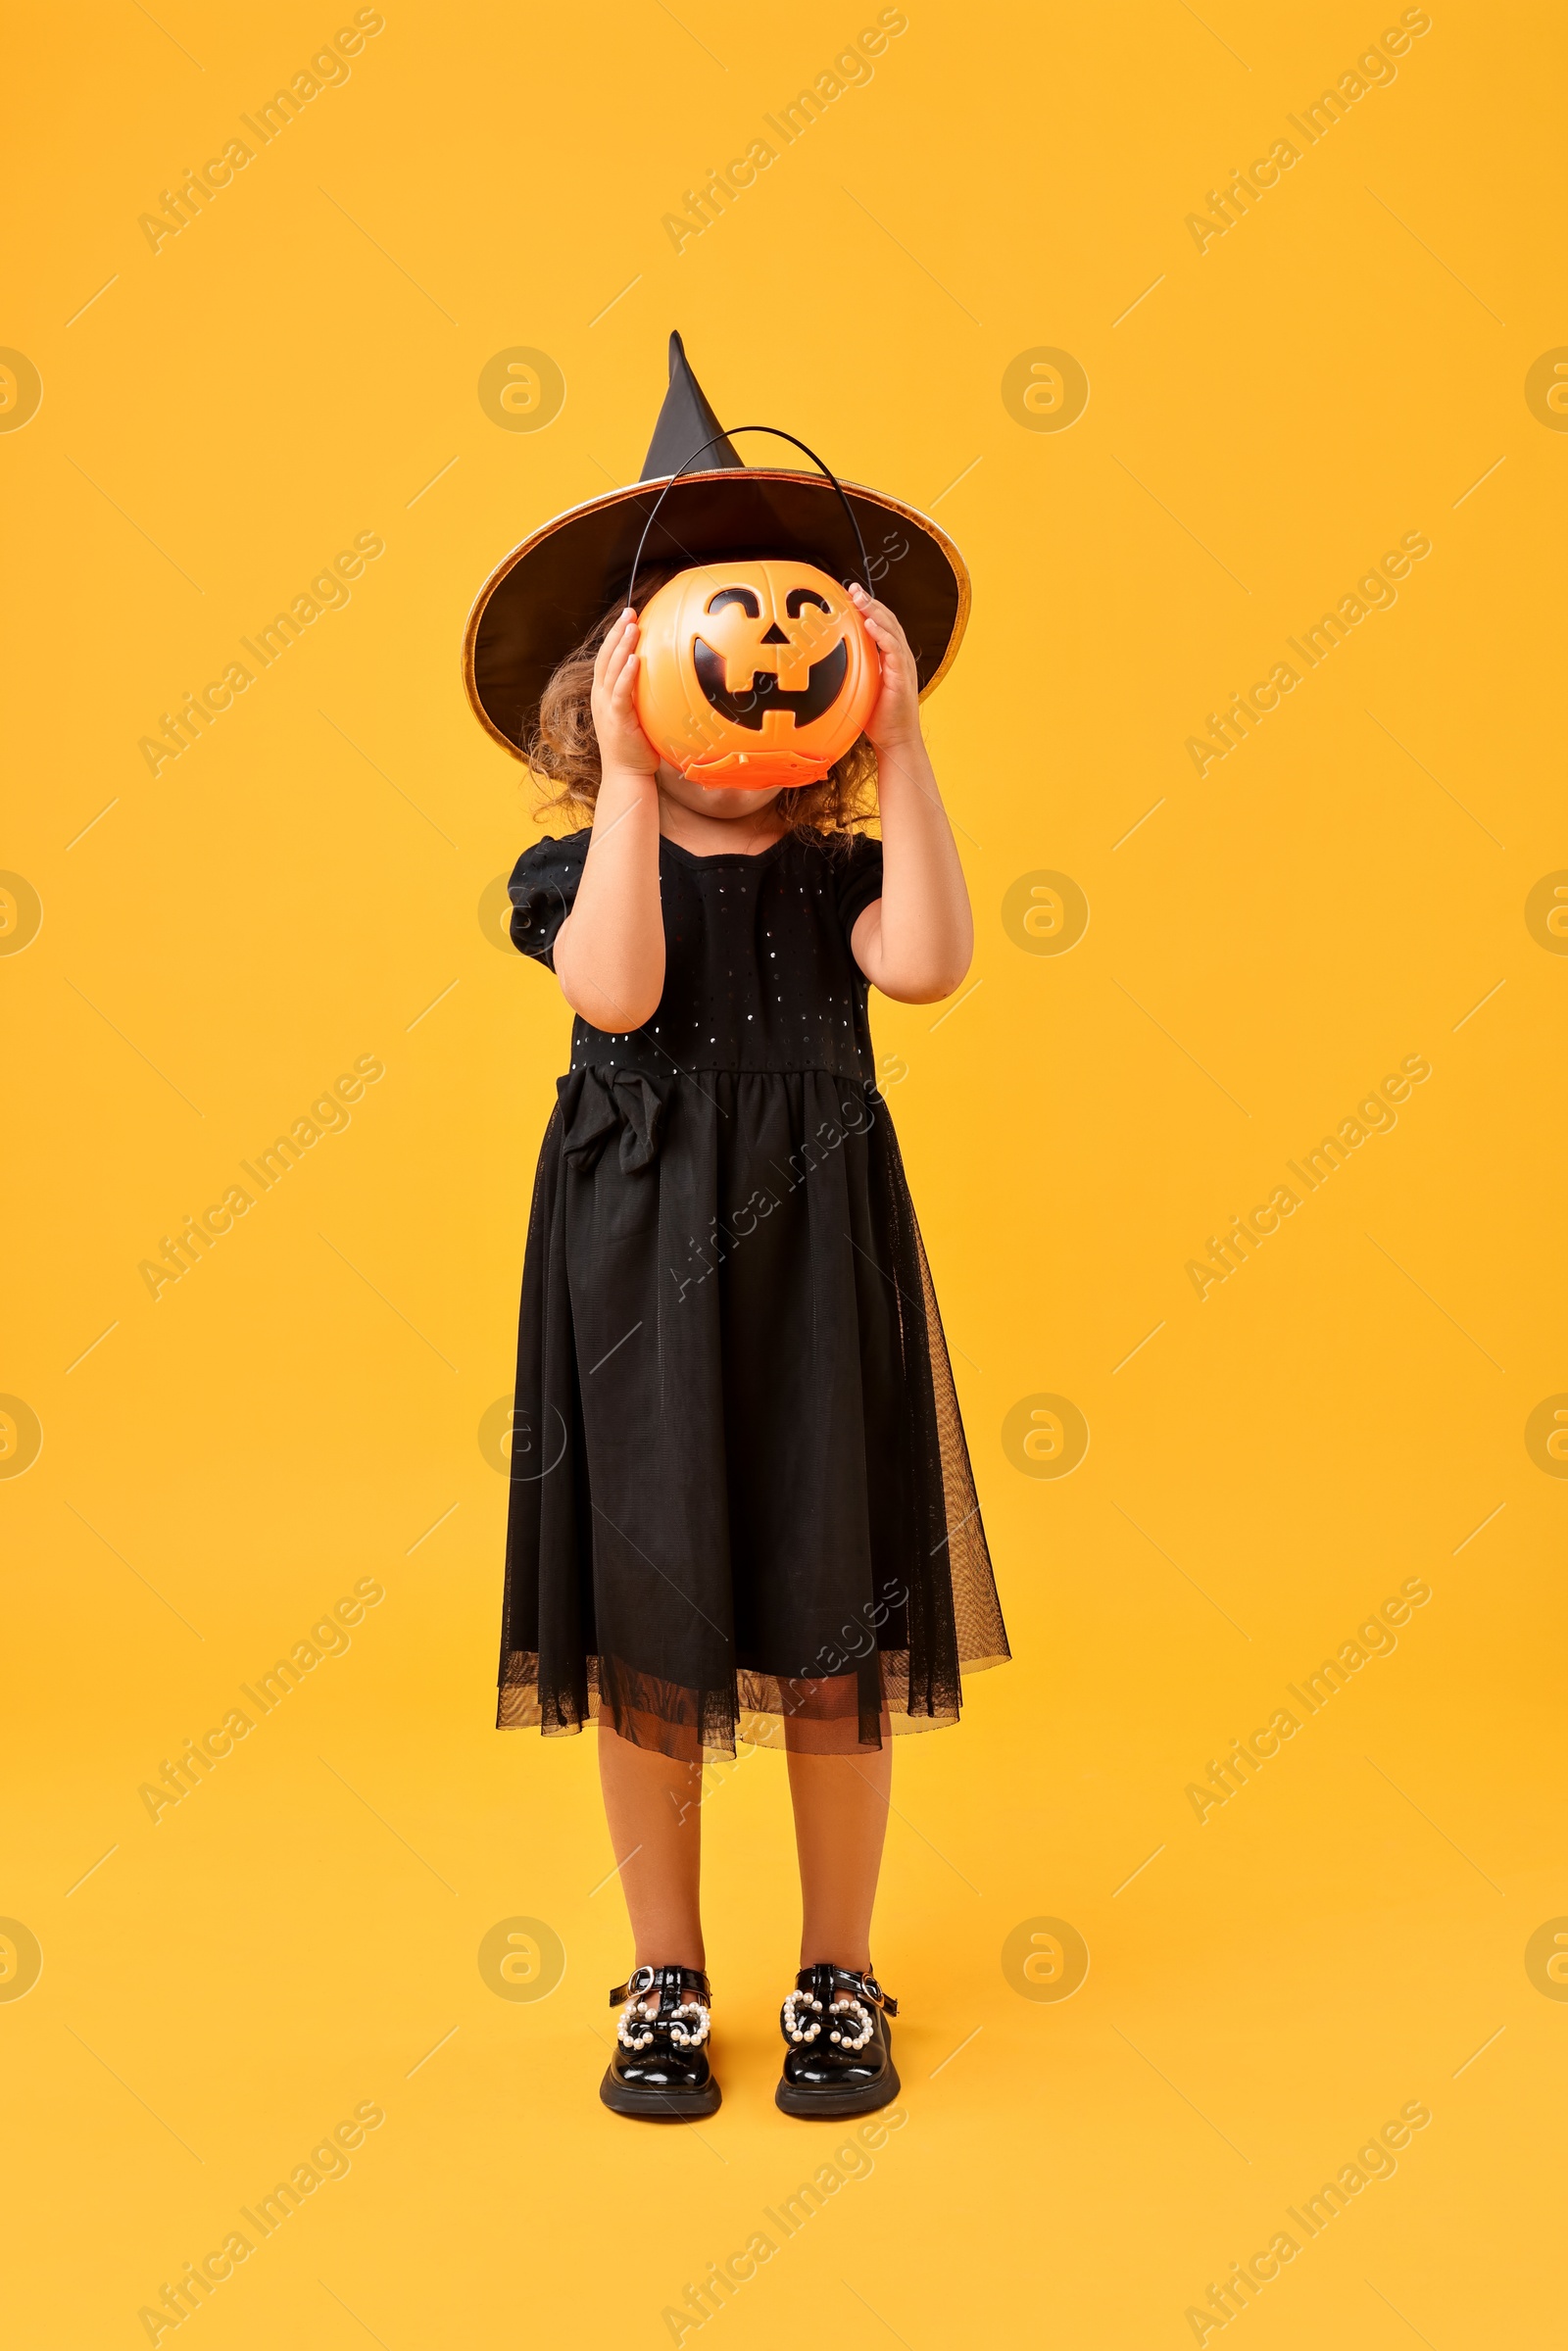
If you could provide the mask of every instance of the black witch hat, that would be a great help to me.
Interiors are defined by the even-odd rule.
[[[921,698],[935,686],[955,659],[967,620],[971,586],[961,556],[937,524],[901,501],[818,471],[750,465],[738,455],[696,380],[677,332],[669,340],[669,382],[639,482],[567,510],[525,538],[490,574],[469,614],[464,645],[465,685],[482,725],[506,749],[523,758],[551,673],[644,574],[768,557],[803,560],[846,581],[858,580],[897,613],[914,653]],[[804,457],[812,455],[787,434],[778,436]],[[777,431],[771,426],[735,426],[731,432]]]

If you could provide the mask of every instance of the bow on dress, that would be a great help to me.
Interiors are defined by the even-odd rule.
[[[659,1092],[641,1072],[588,1064],[561,1078],[558,1089],[564,1120],[563,1151],[568,1163],[584,1174],[594,1168],[609,1139],[619,1130],[618,1162],[622,1173],[633,1173],[650,1165],[657,1155],[664,1104]]]

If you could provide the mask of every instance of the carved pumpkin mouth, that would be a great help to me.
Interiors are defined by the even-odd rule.
[[[842,638],[821,661],[809,665],[806,687],[793,690],[782,689],[776,672],[754,670],[750,689],[736,695],[727,688],[725,660],[699,635],[692,644],[695,673],[710,708],[741,728],[760,732],[766,711],[775,710],[789,713],[796,727],[805,727],[829,712],[842,692],[849,666],[848,647]]]

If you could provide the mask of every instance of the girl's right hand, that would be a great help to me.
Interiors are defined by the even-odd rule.
[[[636,712],[635,689],[640,658],[638,651],[639,623],[636,612],[628,610],[607,637],[596,659],[591,701],[592,716],[600,749],[602,772],[616,770],[654,776],[659,769],[659,757],[641,728]]]

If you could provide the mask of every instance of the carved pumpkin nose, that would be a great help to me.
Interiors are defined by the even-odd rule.
[[[788,645],[789,641],[788,637],[778,626],[776,622],[772,622],[760,641],[762,644]]]

